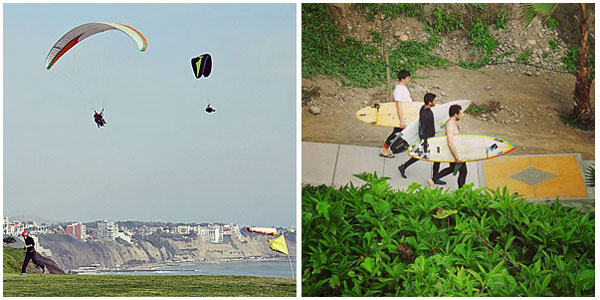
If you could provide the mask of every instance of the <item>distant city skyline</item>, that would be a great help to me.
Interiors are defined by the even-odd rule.
[[[75,223],[79,222],[84,223],[91,223],[105,221],[103,220],[118,222],[135,222],[154,223],[152,222],[161,223],[186,224],[235,224],[244,227],[260,226],[264,225],[265,227],[296,228],[296,224],[290,225],[266,224],[241,224],[233,222],[225,221],[206,222],[206,221],[185,221],[143,220],[127,220],[111,219],[103,218],[105,219],[83,220],[52,220],[32,215],[18,215],[14,216],[3,216],[10,221],[30,222],[35,221],[39,224],[60,224]]]
[[[62,3],[3,3],[3,16],[3,216],[35,215],[57,221],[129,220],[169,222],[228,222],[250,226],[296,226],[296,55],[296,4],[215,4],[193,3],[180,4]],[[86,38],[62,56],[50,70],[45,69],[46,56],[55,42],[71,29],[82,24],[99,21],[125,24],[138,30],[147,38],[148,48],[142,53],[127,35],[115,30],[108,31]],[[190,60],[205,53],[212,54],[212,73],[206,78],[195,79]],[[98,129],[92,119],[93,111],[103,109],[108,126]],[[204,110],[209,103],[217,110],[208,115]]]

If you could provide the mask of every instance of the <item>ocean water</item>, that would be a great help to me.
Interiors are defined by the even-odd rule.
[[[292,278],[292,275],[289,261],[283,262],[241,262],[229,263],[207,264],[184,264],[176,266],[165,266],[155,267],[144,270],[138,270],[116,271],[92,273],[88,275],[118,275],[116,274],[125,275],[237,275],[246,276],[267,277]],[[296,263],[292,260],[292,265],[294,272],[294,277],[296,270]]]

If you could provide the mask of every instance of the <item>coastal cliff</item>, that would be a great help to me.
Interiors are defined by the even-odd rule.
[[[222,243],[213,243],[205,241],[194,235],[164,235],[155,234],[145,237],[132,239],[131,243],[120,239],[114,240],[97,239],[81,241],[67,235],[40,235],[40,244],[53,252],[52,259],[58,263],[64,270],[71,270],[92,265],[99,265],[106,268],[126,268],[149,264],[157,264],[179,262],[216,262],[232,260],[266,259],[271,260],[287,260],[287,255],[271,250],[267,241],[275,237],[244,232],[240,238],[227,236]],[[290,256],[295,257],[296,247],[296,234],[288,231],[285,235]]]

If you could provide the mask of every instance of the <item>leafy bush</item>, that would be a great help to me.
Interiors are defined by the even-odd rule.
[[[488,26],[484,21],[478,20],[472,24],[472,29],[469,34],[471,40],[471,44],[484,51],[488,54],[492,53],[495,48],[500,44],[492,35]]]
[[[327,75],[339,79],[342,84],[365,88],[373,87],[384,83],[386,79],[386,67],[381,48],[382,34],[378,32],[371,32],[371,42],[367,43],[351,38],[342,38],[325,4],[310,3],[302,5],[303,14],[302,43],[302,77],[309,78],[316,75]],[[438,37],[433,36],[426,42],[408,41],[399,43],[391,46],[389,58],[393,73],[403,69],[409,70],[414,76],[418,68],[433,67],[445,68],[449,65],[448,61],[432,54],[432,50],[441,42]]]
[[[505,11],[499,11],[497,15],[495,21],[493,25],[495,30],[502,29],[506,30],[507,28],[507,18],[504,12]]]
[[[591,187],[595,187],[595,166],[593,165],[589,166],[588,166],[585,171],[586,179],[586,184],[590,185]]]
[[[445,34],[451,31],[460,29],[464,29],[464,25],[461,17],[457,10],[456,5],[445,6],[437,5],[436,6],[432,13],[432,18],[425,18],[425,28],[426,30],[435,34]]]
[[[430,67],[445,68],[450,64],[448,60],[442,58],[431,53],[435,47],[439,44],[440,38],[436,36],[431,36],[427,42],[420,42],[411,40],[407,41],[400,41],[392,51],[390,51],[390,63],[394,68],[399,70],[402,69],[409,70],[412,74],[416,73],[417,69]]]
[[[563,68],[567,70],[571,74],[575,75],[577,68],[577,63],[579,56],[579,52],[578,47],[573,47],[568,50],[567,55],[564,57],[563,62],[564,63]],[[590,47],[590,53],[588,54],[588,58],[590,70],[590,78],[592,81],[595,77],[595,58],[594,49]],[[589,43],[593,45],[593,40]]]
[[[338,78],[346,85],[353,85],[359,87],[372,87],[382,82],[385,78],[385,66],[379,50],[375,45],[362,42],[352,38],[341,38],[336,25],[330,15],[325,4],[314,4],[302,4],[302,11],[303,24],[302,33],[302,76],[308,78],[317,75],[326,75]]]
[[[532,55],[532,51],[530,50],[525,50],[518,58],[517,56],[517,61],[519,62],[526,63],[528,62],[531,55]]]
[[[19,248],[3,247],[3,273],[21,273],[21,269],[24,256],[24,250]]]
[[[594,296],[594,217],[560,205],[557,201],[551,204],[532,204],[506,190],[472,189],[472,184],[450,193],[439,189],[424,189],[416,183],[410,186],[406,192],[392,190],[386,182],[387,178],[379,178],[374,174],[354,175],[367,182],[358,188],[350,184],[338,189],[325,186],[304,186],[302,194],[302,232],[303,296],[585,296]]]
[[[557,20],[552,17],[551,17],[547,19],[546,24],[550,29],[555,30],[556,30],[559,24],[558,20]]]

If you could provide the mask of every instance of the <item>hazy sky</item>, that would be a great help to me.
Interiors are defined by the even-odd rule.
[[[3,206],[4,216],[33,215],[56,221],[129,220],[188,222],[233,222],[243,225],[296,226],[296,7],[292,4],[3,4]],[[62,57],[51,70],[45,70],[45,59],[52,45],[69,30],[79,25],[97,21],[121,23],[137,28],[148,40],[148,51],[140,52],[129,37],[116,30],[101,33],[84,40]],[[193,76],[190,58],[209,52],[213,58],[213,71],[209,77],[198,80]],[[98,129],[93,122],[93,110],[105,107],[106,128]],[[209,115],[203,111],[209,101],[217,112]]]

